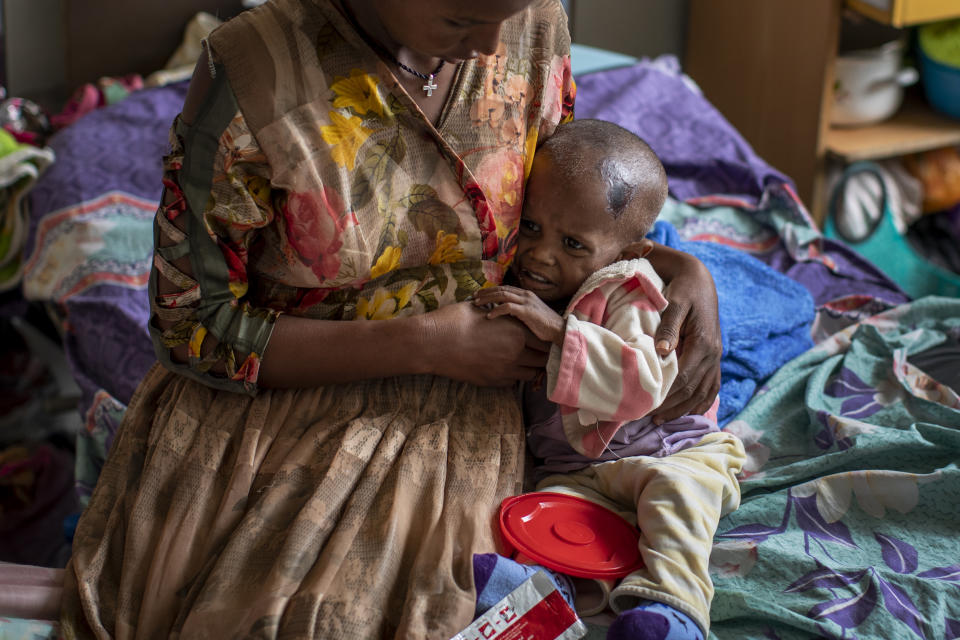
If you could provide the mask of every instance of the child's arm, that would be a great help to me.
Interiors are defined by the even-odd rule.
[[[561,406],[565,434],[571,446],[581,454],[593,458],[600,457],[621,424],[645,416],[662,403],[677,374],[677,358],[673,351],[663,358],[657,354],[653,338],[666,302],[657,286],[642,275],[624,282],[603,285],[584,298],[565,320],[529,291],[510,287],[496,287],[475,293],[475,305],[491,307],[487,317],[510,315],[519,319],[538,337],[553,344],[548,365],[548,398]]]
[[[659,318],[658,310],[641,294],[632,291],[622,296],[620,303],[607,308],[602,326],[593,319],[576,312],[568,315],[562,347],[552,350],[548,366],[548,398],[560,405],[578,409],[580,424],[592,425],[598,422],[615,423],[618,428],[622,423],[644,417],[662,403],[677,373],[677,362],[674,353],[662,358],[656,351],[653,337]]]
[[[481,290],[474,295],[474,305],[490,308],[487,318],[509,315],[521,321],[539,338],[554,345],[548,365],[550,399],[563,406],[579,410],[581,417],[595,416],[594,420],[624,422],[643,417],[662,403],[676,375],[676,358],[672,353],[662,359],[656,352],[653,339],[665,301],[657,288],[647,281],[648,286],[607,285],[595,291],[607,298],[601,318],[590,318],[576,309],[566,320],[530,291],[510,286],[500,286]]]
[[[509,315],[521,321],[532,333],[545,342],[560,346],[564,340],[565,323],[562,317],[532,292],[514,286],[498,286],[479,290],[473,295],[474,304],[479,307],[489,307],[488,319]]]

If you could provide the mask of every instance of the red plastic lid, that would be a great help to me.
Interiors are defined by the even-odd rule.
[[[518,553],[543,566],[575,577],[609,579],[619,578],[643,567],[643,563],[638,550],[639,531],[616,513],[586,500],[560,493],[535,492],[505,499],[501,505],[499,518],[501,531],[505,540]]]

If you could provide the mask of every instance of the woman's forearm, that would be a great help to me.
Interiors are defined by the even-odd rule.
[[[428,374],[441,376],[483,386],[508,386],[519,380],[531,380],[546,363],[549,347],[538,340],[520,322],[508,317],[488,319],[485,312],[468,301],[449,305],[422,315],[378,321],[327,321],[280,316],[269,341],[261,364],[258,383],[262,387],[301,387],[410,374]]]
[[[654,337],[657,350],[662,356],[677,348],[682,341],[682,352],[679,357],[679,371],[666,400],[652,415],[658,425],[691,412],[702,414],[710,408],[719,391],[722,344],[716,288],[709,270],[700,260],[693,256],[655,243],[655,248],[646,256],[666,284],[664,294],[669,304],[662,314],[660,324]]]
[[[306,387],[409,374],[432,373],[427,347],[433,325],[427,315],[376,321],[328,321],[281,315],[278,319],[262,359],[258,381],[259,386],[265,388],[283,388]]]

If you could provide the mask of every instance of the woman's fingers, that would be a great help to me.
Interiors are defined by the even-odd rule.
[[[551,342],[542,339],[531,332],[528,332],[525,336],[525,347],[532,350],[549,354],[552,344]]]
[[[722,353],[722,344],[714,331],[708,331],[701,327],[695,318],[687,317],[686,322],[690,325],[690,330],[683,335],[682,352],[678,359],[678,375],[666,399],[653,414],[654,421],[659,424],[680,417],[689,413],[703,413],[709,409],[719,391],[721,381],[720,368],[720,360]]]
[[[531,380],[545,367],[549,354],[549,345],[538,339],[519,321],[511,317],[487,318],[484,311],[465,302],[457,305],[449,305],[433,313],[439,315],[437,319],[452,331],[447,342],[452,343],[442,363],[441,374],[458,379],[485,386],[507,386],[521,380]]]
[[[680,340],[680,332],[684,321],[689,311],[689,306],[682,303],[670,303],[661,315],[661,322],[654,336],[654,343],[659,355],[663,357],[675,350]]]
[[[719,369],[708,366],[703,362],[691,365],[689,359],[685,360],[683,355],[680,359],[680,372],[664,402],[652,414],[652,418],[657,425],[690,414],[702,414],[710,409],[719,391],[720,383],[720,376]],[[688,355],[686,351],[684,356]]]
[[[716,291],[712,277],[704,265],[694,257],[671,250],[661,251],[661,258],[655,268],[664,267],[672,276],[664,293],[669,302],[661,317],[661,324],[653,338],[659,355],[663,356],[676,349],[679,353],[678,376],[663,403],[653,414],[654,421],[659,424],[692,412],[699,413],[707,411],[713,403],[720,388],[720,368],[722,347]]]
[[[520,367],[538,369],[543,369],[546,365],[549,356],[549,352],[540,351],[535,349],[525,348],[518,358],[516,362]]]

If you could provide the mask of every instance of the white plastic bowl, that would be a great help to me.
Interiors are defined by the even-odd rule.
[[[892,116],[902,104],[904,87],[914,84],[920,76],[914,68],[902,68],[902,57],[905,43],[901,40],[896,40],[875,48],[845,53],[838,56],[835,63],[835,79],[830,121],[832,126],[859,126],[879,122]]]

